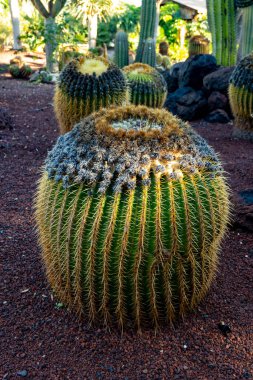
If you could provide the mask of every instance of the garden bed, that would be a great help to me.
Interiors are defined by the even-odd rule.
[[[52,104],[53,86],[37,84],[1,77],[0,82],[0,107],[5,109],[11,119],[13,129],[0,129],[0,256],[1,296],[0,313],[1,317],[0,344],[0,379],[11,379],[23,377],[29,379],[116,379],[209,379],[224,380],[253,378],[253,218],[253,206],[248,195],[253,188],[253,143],[232,139],[232,124],[209,124],[202,121],[193,123],[194,127],[219,153],[224,165],[232,191],[233,211],[233,221],[223,245],[217,278],[207,297],[194,314],[189,315],[172,329],[166,326],[156,336],[152,330],[145,330],[140,337],[131,328],[122,335],[119,331],[89,327],[86,321],[80,322],[54,299],[47,284],[41,261],[33,220],[32,201],[41,167],[48,151],[53,145],[58,135],[57,123],[54,117]],[[218,326],[223,321],[232,331],[224,336]]]

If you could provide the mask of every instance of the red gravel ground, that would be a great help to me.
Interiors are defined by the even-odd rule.
[[[122,335],[117,331],[108,332],[103,329],[90,328],[85,322],[80,323],[52,297],[45,278],[35,234],[32,207],[32,200],[42,163],[57,137],[58,133],[52,105],[53,85],[36,85],[2,77],[0,81],[0,106],[8,110],[12,118],[14,130],[0,130],[0,269],[0,328],[0,379],[15,379],[23,377],[36,380],[95,379],[190,379],[209,380],[253,379],[253,205],[244,205],[237,192],[253,188],[253,143],[231,139],[231,125],[215,125],[204,123],[195,123],[196,128],[220,154],[225,166],[233,193],[232,197],[235,203],[234,222],[223,245],[218,276],[207,298],[194,314],[190,315],[173,329],[166,327],[156,335],[150,330],[145,330],[140,337],[131,329]],[[217,325],[223,320],[231,329],[227,337],[223,336]]]

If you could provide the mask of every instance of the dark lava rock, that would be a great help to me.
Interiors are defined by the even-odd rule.
[[[181,68],[183,67],[185,62],[179,62],[171,66],[170,71],[170,73],[173,78],[177,78],[178,79],[179,77]]]
[[[165,80],[167,84],[168,93],[171,93],[177,90],[178,88],[178,78],[172,76],[169,70],[166,70],[162,72],[161,73]]]
[[[206,121],[210,123],[222,123],[224,124],[229,122],[230,120],[229,116],[228,116],[227,112],[221,109],[217,109],[208,114],[204,119]]]
[[[189,86],[195,89],[201,89],[203,86],[203,78],[209,74],[218,69],[215,57],[211,55],[207,54],[199,54],[188,58],[183,64],[179,71],[179,87],[185,87]]]
[[[213,91],[215,92],[212,92],[208,99],[208,107],[209,111],[212,111],[218,109],[226,109],[226,108],[228,104],[228,98],[223,94],[217,91]]]
[[[11,130],[12,128],[13,130],[12,121],[12,120],[9,114],[6,109],[0,108],[0,129],[5,129],[7,128]]]
[[[165,103],[164,107],[174,114],[178,116],[184,120],[190,121],[202,117],[205,112],[207,108],[207,101],[202,90],[196,91],[190,87],[183,87],[185,88],[180,88],[172,94],[169,94]]]
[[[210,91],[218,91],[223,93],[226,94],[228,93],[229,80],[232,73],[234,69],[234,67],[223,67],[209,74],[204,77],[203,82],[205,88]]]
[[[248,231],[253,232],[253,205],[248,205],[246,206],[241,206],[237,211],[235,220],[233,225],[235,229],[239,229],[243,231]]]

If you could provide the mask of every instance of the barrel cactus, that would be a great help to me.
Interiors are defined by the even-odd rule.
[[[249,137],[253,139],[253,54],[250,54],[241,60],[233,72],[230,79],[229,90],[229,98],[232,111],[235,118],[235,126],[241,131],[241,137]]]
[[[165,101],[167,93],[167,86],[165,81],[163,77],[157,70],[153,68],[148,65],[139,63],[135,63],[124,68],[123,71],[126,76],[128,82],[129,88],[129,99],[130,103],[137,105],[145,105],[149,107],[157,108],[161,108]]]
[[[240,54],[242,58],[249,54],[253,51],[253,41],[252,37],[253,33],[253,0],[236,0],[236,3],[237,7],[242,8],[241,10],[242,14],[242,23],[240,41]]]
[[[29,65],[24,65],[20,66],[16,64],[12,64],[14,65],[10,65],[9,70],[10,73],[13,78],[22,79],[29,79],[33,71]]]
[[[207,11],[209,27],[212,35],[213,54],[214,54],[219,65],[227,66],[231,66],[235,65],[236,61],[236,28],[235,5],[235,0],[207,0]]]
[[[163,55],[164,56],[168,56],[169,46],[169,44],[165,41],[163,41],[159,43],[159,54]]]
[[[54,106],[56,115],[60,125],[61,134],[67,132],[79,121],[84,117],[97,110],[103,107],[107,107],[111,105],[121,105],[126,101],[127,89],[126,81],[122,72],[118,67],[101,57],[89,56],[85,57],[83,56],[72,61],[64,68],[60,75],[56,88],[54,100]]]
[[[119,68],[123,68],[123,67],[128,65],[129,63],[129,49],[128,38],[127,34],[123,31],[118,31],[116,35],[115,42],[115,60],[114,58],[115,63]]]
[[[217,268],[218,251],[227,225],[229,211],[227,189],[221,166],[212,148],[186,124],[164,110],[150,109],[144,106],[126,106],[101,110],[86,118],[67,134],[60,136],[53,150],[49,153],[38,189],[36,201],[36,216],[39,234],[48,280],[61,302],[93,321],[103,321],[107,324],[117,321],[121,327],[133,321],[138,328],[148,323],[156,327],[164,323],[170,323],[196,307],[209,289]]]
[[[201,35],[198,35],[191,37],[189,41],[189,56],[200,54],[209,54],[210,46],[210,42],[208,39]]]

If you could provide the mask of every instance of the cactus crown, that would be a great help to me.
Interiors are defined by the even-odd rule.
[[[127,76],[128,80],[149,82],[153,81],[153,74],[157,72],[155,69],[150,66],[146,64],[138,63],[134,63],[124,68],[124,72]]]
[[[242,88],[249,90],[247,91],[253,92],[253,54],[250,54],[241,60],[240,62],[233,72],[230,79],[230,84],[234,85],[236,87],[244,87]]]
[[[240,8],[248,7],[252,5],[253,5],[253,0],[236,0],[235,2],[237,7]]]
[[[170,179],[182,178],[184,173],[215,172],[220,170],[218,160],[212,148],[186,124],[164,110],[152,109],[142,106],[135,107],[134,106],[105,109],[91,115],[79,124],[69,133],[59,138],[57,144],[49,154],[46,164],[46,168],[49,177],[57,182],[62,181],[65,188],[74,183],[86,183],[94,186],[99,183],[99,192],[104,193],[110,186],[114,192],[121,192],[123,187],[133,189],[139,182],[143,185],[150,186],[150,171],[167,176]]]
[[[105,60],[106,59],[100,57],[88,58],[83,57],[79,60],[80,64],[77,67],[78,72],[85,75],[86,74],[91,75],[95,73],[97,77],[98,76],[107,71],[107,70],[109,66],[109,62]]]
[[[196,44],[206,46],[208,46],[210,42],[208,39],[201,35],[195,35],[197,36],[192,36],[189,41],[189,44]]]

